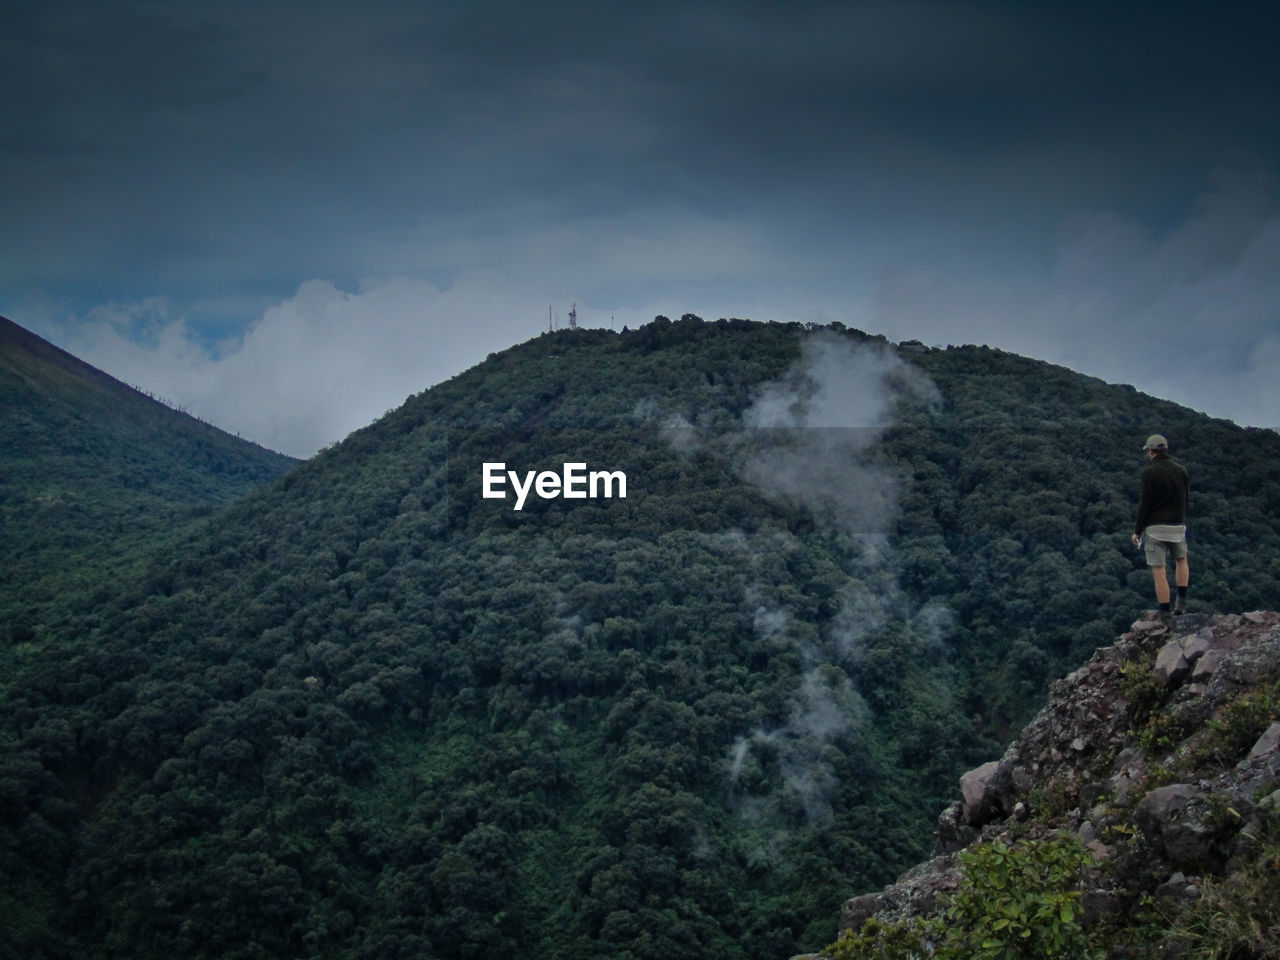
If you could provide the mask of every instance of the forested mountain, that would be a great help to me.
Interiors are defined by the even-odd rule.
[[[959,773],[999,753],[1049,685],[1118,634],[1150,600],[1150,575],[1128,543],[1145,436],[1162,431],[1192,475],[1192,611],[1280,607],[1280,489],[1272,470],[1280,440],[1065,370],[982,347],[910,352],[837,325],[826,329],[685,317],[623,332],[561,330],[495,355],[163,543],[131,553],[130,574],[67,592],[63,605],[24,628],[42,639],[10,650],[0,730],[0,947],[27,957],[284,957],[777,958],[829,939],[840,902],[852,891],[877,889],[923,855]],[[485,464],[500,462],[524,485],[527,471],[623,472],[627,496],[564,497],[484,498]]]
[[[14,644],[31,635],[38,618],[33,609],[64,594],[75,583],[90,589],[112,582],[146,542],[197,515],[241,497],[250,490],[279,476],[297,461],[229,435],[138,392],[0,316],[0,536],[0,555],[3,559],[0,600],[5,630],[0,639]]]

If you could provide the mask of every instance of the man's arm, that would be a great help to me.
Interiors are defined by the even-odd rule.
[[[1147,524],[1147,518],[1150,510],[1152,495],[1152,486],[1149,467],[1143,471],[1140,483],[1140,494],[1133,541],[1136,544]]]

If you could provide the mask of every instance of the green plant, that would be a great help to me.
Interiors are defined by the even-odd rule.
[[[82,383],[39,386],[22,352],[0,349],[0,547],[0,808],[0,956],[127,954],[140,960],[185,956],[577,956],[769,960],[830,938],[825,908],[834,890],[883,885],[924,856],[934,818],[973,759],[997,754],[1042,704],[1046,686],[1115,638],[1150,591],[1150,573],[1114,534],[1132,514],[1133,473],[1124,424],[1155,422],[1186,441],[1186,461],[1196,482],[1197,602],[1218,610],[1274,608],[1280,576],[1256,557],[1280,557],[1279,437],[1153,406],[1154,401],[1044,364],[973,347],[918,356],[944,402],[934,409],[901,383],[888,392],[914,397],[866,463],[893,472],[901,500],[874,559],[846,525],[859,503],[800,504],[742,468],[760,452],[801,459],[800,431],[747,430],[756,399],[799,385],[802,327],[679,320],[625,333],[566,329],[513,348],[422,394],[272,483],[272,459],[186,433],[175,419]],[[506,504],[481,497],[481,464],[500,458],[519,471],[576,461],[625,471],[634,487],[626,500]],[[1035,816],[1078,806],[1078,787],[1051,785],[1033,806]],[[1151,637],[1131,678],[1156,705]]]
[[[1063,815],[1078,802],[1078,795],[1073,793],[1062,778],[1055,777],[1046,784],[1032,788],[1027,794],[1027,802],[1037,818],[1048,821]]]
[[[1105,837],[1112,842],[1127,841],[1133,840],[1139,833],[1137,826],[1131,823],[1125,822],[1106,825],[1103,832]]]
[[[1280,682],[1269,688],[1255,689],[1227,703],[1220,714],[1207,721],[1205,735],[1199,740],[1187,758],[1187,764],[1193,766],[1211,762],[1224,765],[1237,762],[1271,723],[1280,716]]]
[[[1147,750],[1156,751],[1165,751],[1173,747],[1182,731],[1182,727],[1176,718],[1161,712],[1153,712],[1147,718],[1145,723],[1137,732],[1138,743]]]
[[[1156,741],[1168,733],[1163,724],[1161,710],[1168,698],[1168,691],[1152,671],[1154,660],[1154,649],[1134,660],[1128,661],[1121,666],[1120,693],[1127,703],[1128,729],[1148,748],[1157,745]]]
[[[942,915],[887,925],[872,918],[858,931],[848,931],[823,952],[836,960],[906,960],[927,955],[944,960],[1019,960],[1023,958],[1069,958],[1073,960],[1094,960],[1104,953],[1084,926],[1080,900],[1081,873],[1093,860],[1076,837],[1064,834],[1043,839],[999,840],[974,846],[960,854],[961,880],[955,892],[945,898]]]
[[[977,846],[960,854],[964,882],[948,900],[945,915],[948,934],[935,956],[957,960],[1014,960],[1018,958],[1069,957],[1076,960],[1099,955],[1083,926],[1079,887],[1082,870],[1092,861],[1089,853],[1074,836],[1064,835],[1038,840],[1025,840],[1011,844],[1000,840]]]
[[[1123,910],[1102,918],[1090,931],[1097,942],[1105,946],[1109,960],[1128,958],[1136,960],[1150,960],[1154,957],[1179,955],[1169,948],[1173,945],[1168,938],[1170,922],[1154,895],[1146,892]]]
[[[928,955],[929,923],[921,921],[896,924],[883,923],[871,917],[858,931],[846,930],[837,941],[826,948],[823,953],[834,960],[909,960]]]
[[[1179,781],[1179,770],[1176,766],[1167,764],[1160,764],[1152,767],[1147,771],[1141,782],[1141,795],[1143,796],[1155,788]],[[1140,800],[1141,796],[1136,796],[1135,801]]]

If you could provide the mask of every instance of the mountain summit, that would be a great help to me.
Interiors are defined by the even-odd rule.
[[[1268,557],[1280,556],[1279,440],[1042,363],[982,347],[904,348],[838,325],[823,329],[686,316],[622,332],[559,330],[497,354],[230,504],[127,552],[116,576],[73,586],[27,617],[2,684],[0,793],[0,943],[23,957],[308,957],[769,958],[829,939],[843,891],[881,887],[925,854],[959,774],[1000,753],[1039,704],[1048,685],[1110,642],[1148,601],[1150,575],[1129,542],[1143,439],[1158,428],[1192,476],[1192,614],[1280,606]]]

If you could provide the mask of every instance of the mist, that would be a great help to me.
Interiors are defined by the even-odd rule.
[[[783,377],[763,387],[735,432],[696,442],[697,430],[685,414],[645,411],[678,453],[702,441],[732,457],[742,475],[769,497],[809,512],[820,532],[840,551],[847,579],[839,594],[838,613],[823,627],[802,621],[789,607],[769,601],[763,571],[787,553],[789,537],[767,534],[721,539],[725,545],[740,552],[757,578],[743,589],[758,637],[796,656],[800,670],[792,707],[784,725],[744,732],[729,750],[725,766],[729,792],[742,816],[752,820],[776,815],[783,805],[798,802],[809,825],[820,830],[830,825],[841,786],[840,751],[874,717],[854,685],[865,640],[883,630],[900,630],[925,641],[917,646],[938,661],[946,657],[945,639],[952,617],[945,607],[929,602],[917,608],[898,585],[891,535],[906,480],[881,456],[880,443],[901,404],[936,407],[943,401],[933,381],[882,343],[868,344],[823,331],[804,338],[799,359]]]

